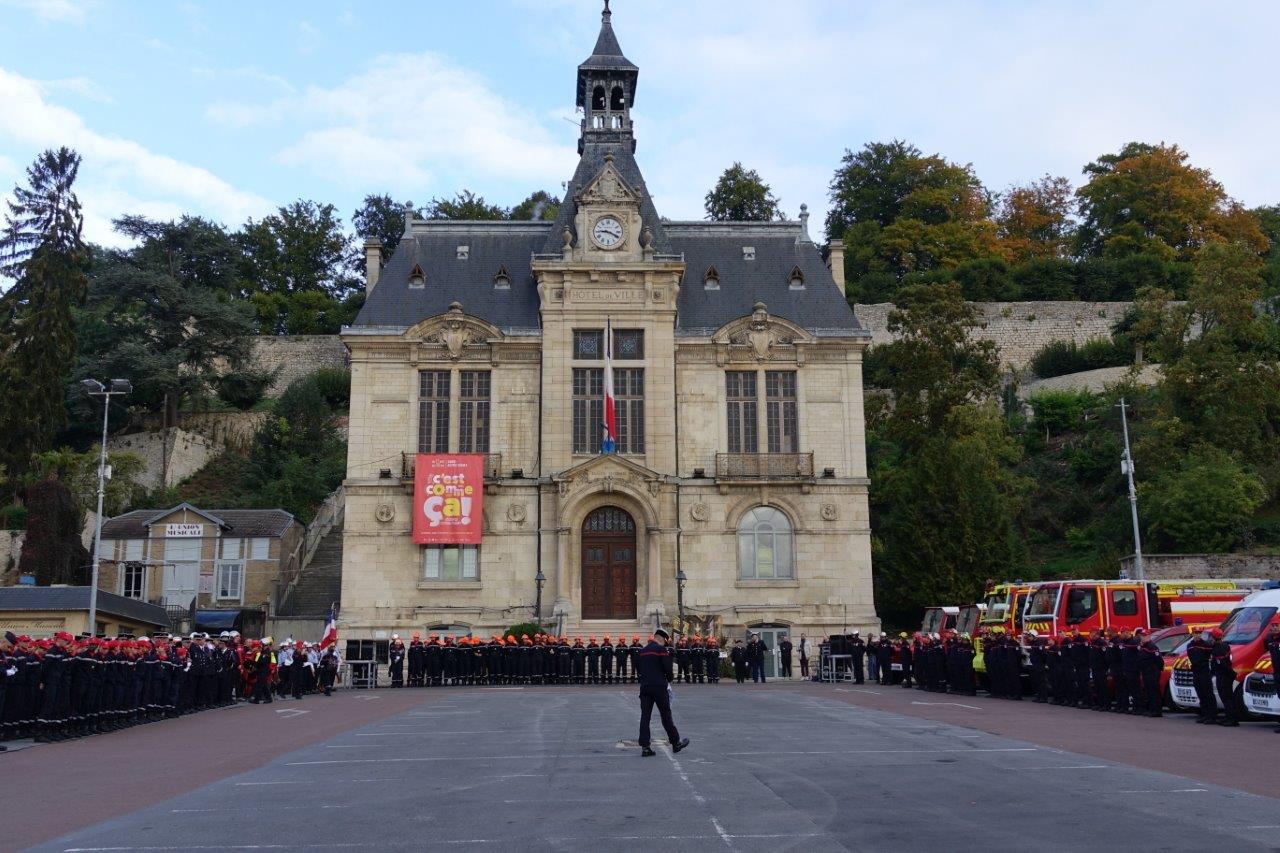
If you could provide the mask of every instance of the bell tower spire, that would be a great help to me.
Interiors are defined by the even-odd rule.
[[[592,55],[578,67],[576,104],[583,114],[579,152],[581,154],[587,142],[624,142],[635,148],[630,111],[635,95],[639,69],[624,56],[612,27],[609,0],[605,0],[600,32]]]

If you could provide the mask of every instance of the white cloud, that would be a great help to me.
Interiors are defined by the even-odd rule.
[[[61,79],[40,81],[40,85],[45,92],[65,91],[77,95],[82,98],[100,103],[109,104],[115,103],[115,98],[95,81],[89,78],[81,76]]]
[[[379,56],[363,71],[332,88],[311,87],[297,97],[255,104],[221,102],[210,107],[206,115],[216,121],[235,124],[271,123],[300,129],[296,137],[278,153],[279,161],[355,187],[392,187],[450,193],[462,185],[479,188],[487,182],[508,181],[519,184],[523,193],[537,186],[554,186],[572,174],[575,153],[536,116],[496,93],[482,78],[433,52]],[[440,174],[462,183],[436,185]]]
[[[89,10],[97,4],[97,0],[0,0],[0,6],[12,6],[28,10],[43,19],[54,22],[63,22],[79,24],[83,23]]]
[[[89,128],[77,113],[47,101],[40,83],[0,68],[0,102],[6,105],[6,121],[0,125],[0,137],[34,153],[45,148],[66,145],[78,151],[83,157],[78,190],[85,208],[87,239],[117,245],[121,239],[110,231],[109,220],[122,214],[138,212],[169,216],[185,212],[199,213],[235,225],[270,210],[273,206],[263,197],[236,188],[204,168],[151,151],[135,141],[99,133]]]

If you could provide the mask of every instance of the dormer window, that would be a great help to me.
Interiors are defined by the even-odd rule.
[[[415,264],[411,271],[408,284],[411,289],[421,289],[425,287],[426,281],[426,276],[419,264]]]
[[[743,261],[754,261],[756,258],[756,251],[754,246],[744,246],[742,250],[743,254]]]
[[[494,285],[496,289],[510,289],[510,278],[505,266],[501,266],[494,278]]]
[[[706,290],[716,290],[720,289],[720,280],[718,272],[714,266],[708,268],[704,277],[704,286]]]
[[[789,278],[789,286],[791,290],[803,290],[805,286],[804,274],[797,265],[791,272]]]
[[[458,260],[469,260],[469,245],[458,245],[456,256]]]

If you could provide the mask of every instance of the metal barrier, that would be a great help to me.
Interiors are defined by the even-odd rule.
[[[379,668],[380,664],[374,660],[367,660],[363,661],[348,661],[344,663],[340,671],[340,676],[344,670],[346,676],[344,683],[351,689],[374,689],[377,685]]]
[[[854,681],[852,655],[832,655],[823,651],[820,658],[820,681],[830,683],[842,681],[849,682]]]

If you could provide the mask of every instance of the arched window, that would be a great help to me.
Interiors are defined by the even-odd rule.
[[[593,88],[592,103],[592,112],[601,112],[605,110],[606,104],[606,98],[605,89],[602,85],[598,85]]]
[[[707,270],[704,277],[704,287],[708,290],[718,290],[720,287],[720,278],[718,272],[714,266],[710,266]]]
[[[616,85],[612,88],[610,102],[610,110],[616,112],[621,112],[624,108],[624,94],[622,86]]]
[[[425,288],[426,278],[420,265],[415,264],[411,271],[409,278],[409,287],[414,289]]]
[[[770,506],[759,506],[749,511],[741,520],[738,530],[740,577],[744,579],[776,579],[793,577],[793,541],[791,524],[782,512]]]

